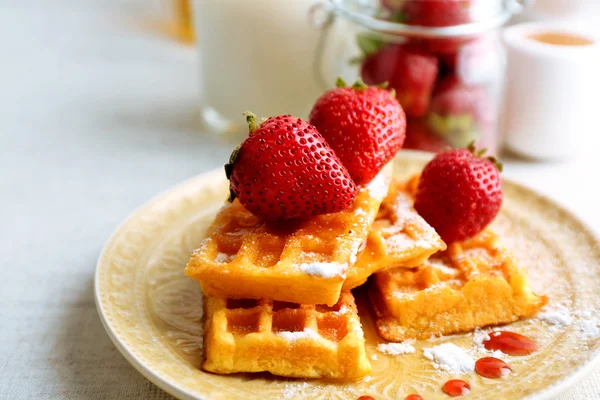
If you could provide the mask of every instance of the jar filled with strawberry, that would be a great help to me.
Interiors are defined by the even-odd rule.
[[[517,0],[329,0],[340,22],[349,26],[350,36],[338,74],[349,80],[359,77],[370,86],[388,82],[388,88],[393,89],[406,114],[407,122],[405,148],[437,152],[449,147],[464,147],[474,141],[478,148],[486,148],[491,155],[497,152],[499,145],[499,118],[504,70],[504,55],[498,29],[521,7]]]

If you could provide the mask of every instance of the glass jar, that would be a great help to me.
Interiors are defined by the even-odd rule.
[[[202,118],[207,127],[214,133],[232,135],[238,139],[247,137],[248,127],[242,112],[251,111],[262,118],[275,115],[289,114],[306,119],[314,102],[323,92],[325,88],[315,72],[315,65],[330,64],[325,55],[333,56],[335,52],[325,51],[325,47],[335,46],[337,28],[330,24],[331,15],[323,7],[324,3],[317,3],[313,0],[284,1],[280,0],[194,0],[194,20],[198,38],[199,59],[202,100]]]
[[[478,148],[486,148],[491,155],[497,152],[499,145],[499,119],[505,61],[498,29],[508,20],[513,12],[520,10],[521,6],[518,1],[488,0],[328,0],[340,22],[348,25],[348,38],[342,60],[334,74],[342,75],[348,82],[360,77],[366,84],[375,85],[387,82],[389,88],[393,89],[407,116],[407,130],[404,148],[437,152],[447,147],[465,147],[474,140]]]

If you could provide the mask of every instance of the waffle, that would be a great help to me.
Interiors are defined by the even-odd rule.
[[[323,304],[332,305],[337,302],[349,265],[355,264],[359,247],[365,240],[383,199],[386,195],[391,178],[392,164],[388,164],[368,185],[359,189],[354,205],[349,209],[339,213],[319,215],[300,222],[288,222],[271,225],[247,211],[237,200],[221,209],[208,231],[200,246],[194,251],[185,271],[187,275],[199,281],[206,296],[226,298],[266,298],[303,304]]]
[[[363,284],[372,273],[396,267],[414,267],[420,265],[433,254],[441,250],[445,250],[446,246],[434,229],[423,220],[414,209],[412,205],[412,198],[407,191],[412,189],[412,180],[406,185],[393,181],[369,233],[365,249],[360,253],[357,263],[349,269],[346,280],[343,285],[343,290],[348,290]]]
[[[380,335],[387,340],[396,342],[411,338],[425,339],[430,337],[470,331],[477,327],[509,323],[533,314],[546,304],[548,298],[532,293],[525,270],[518,267],[512,254],[500,244],[497,236],[488,230],[464,242],[452,243],[446,251],[437,254],[415,269],[399,268],[375,274],[369,288],[370,298],[377,316],[377,328]]]
[[[365,353],[364,338],[353,296],[350,292],[342,292],[338,302],[333,307],[306,305],[266,300],[247,300],[224,299],[204,297],[205,319],[205,336],[204,343],[205,359],[202,365],[204,370],[221,374],[267,371],[275,375],[305,378],[323,378],[341,380],[356,380],[370,373],[371,367]]]

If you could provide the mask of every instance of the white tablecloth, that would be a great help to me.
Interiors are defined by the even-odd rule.
[[[170,397],[141,376],[115,349],[104,331],[94,308],[92,285],[95,262],[106,239],[127,214],[154,195],[191,176],[222,165],[231,150],[231,145],[203,132],[198,117],[196,56],[193,50],[136,27],[156,4],[141,0],[57,0],[53,1],[9,0],[0,5],[0,252],[4,258],[0,267],[0,399],[165,399]],[[599,193],[593,189],[591,171],[598,172],[597,157],[583,157],[573,162],[557,164],[509,162],[506,174],[558,199],[600,230]],[[600,369],[583,381],[560,399],[600,399]],[[590,127],[590,140],[600,145],[598,127]]]

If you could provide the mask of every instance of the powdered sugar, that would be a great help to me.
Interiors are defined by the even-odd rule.
[[[485,350],[485,348],[483,344],[483,342],[489,340],[490,338],[489,333],[484,331],[477,327],[473,333],[473,339],[477,350]]]
[[[579,329],[582,337],[586,339],[590,339],[600,337],[600,324],[598,319],[590,319],[582,321],[579,325]]]
[[[413,299],[417,294],[424,293],[442,288],[446,286],[460,284],[461,282],[457,280],[450,280],[446,281],[440,282],[423,289],[417,291],[405,292],[400,291],[394,292],[393,296],[400,300],[409,300]]]
[[[452,276],[456,276],[460,274],[460,272],[458,269],[447,266],[442,260],[433,258],[428,260],[424,263],[424,264],[428,266],[437,270],[445,275]]]
[[[317,262],[312,263],[304,263],[299,265],[298,268],[302,271],[308,275],[312,276],[316,276],[326,278],[332,278],[337,276],[344,277],[346,271],[348,267],[347,265],[335,262],[331,263]]]
[[[415,349],[411,344],[407,342],[397,343],[378,344],[377,349],[381,352],[392,355],[398,355],[414,353]]]
[[[368,191],[371,198],[381,201],[387,196],[389,184],[390,183],[390,179],[385,173],[381,172],[373,178],[365,187]]]
[[[378,360],[378,358],[377,354],[374,353],[369,357],[374,361]]]
[[[475,356],[481,356],[492,357],[504,360],[509,356],[507,354],[503,353],[499,350],[495,350],[491,351],[486,349],[483,343],[484,342],[490,339],[490,334],[494,332],[489,332],[485,331],[480,328],[476,328],[473,333],[473,341],[475,345],[475,350],[469,353]]]
[[[600,319],[595,311],[590,309],[579,310],[571,311],[565,304],[553,304],[555,305],[545,307],[544,310],[537,315],[537,319],[548,325],[549,332],[557,332],[567,327],[571,326],[578,331],[582,339],[590,339],[600,337]]]
[[[193,251],[192,256],[197,256],[207,248],[209,243],[213,240],[209,237],[204,239],[198,244],[197,248]]]
[[[401,232],[387,238],[386,243],[388,250],[394,252],[398,253],[413,248],[416,244],[414,239],[404,233]]]
[[[353,253],[350,257],[349,261],[350,265],[354,265],[356,263],[358,255],[357,253]]]
[[[319,336],[315,330],[306,327],[304,331],[291,332],[287,331],[278,332],[277,335],[291,342],[294,342],[300,339],[319,339]]]
[[[288,383],[285,388],[283,392],[283,398],[288,399],[297,399],[306,397],[307,393],[305,392],[313,387],[307,382],[294,382],[292,383]]]
[[[553,309],[546,309],[538,314],[537,318],[553,326],[565,326],[571,324],[574,318],[570,314],[568,308],[562,305],[558,305]]]
[[[216,256],[214,261],[217,263],[228,263],[232,261],[235,257],[235,255],[225,254],[227,253],[218,253]]]
[[[431,360],[434,368],[442,370],[451,373],[467,373],[474,372],[475,362],[465,350],[452,343],[444,343],[432,348],[427,348],[423,349],[424,355],[427,359]]]

